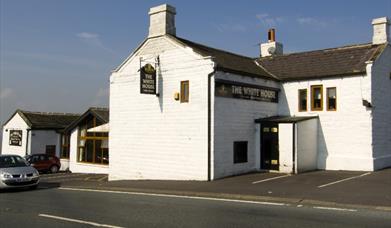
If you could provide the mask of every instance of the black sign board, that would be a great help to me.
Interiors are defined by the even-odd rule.
[[[146,64],[145,66],[140,69],[140,93],[143,94],[156,94],[156,71],[154,67],[150,64]]]
[[[216,79],[215,84],[215,94],[216,96],[232,98],[245,99],[259,101],[278,103],[278,93],[279,89],[276,88],[266,87],[255,85],[237,82],[224,80]]]
[[[10,130],[9,137],[9,145],[18,146],[22,146],[22,130]]]

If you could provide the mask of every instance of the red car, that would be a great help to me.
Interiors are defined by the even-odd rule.
[[[60,159],[55,156],[51,155],[43,154],[32,154],[34,155],[30,155],[26,156],[26,160],[36,169],[41,172],[49,172],[54,173],[58,172],[61,166]]]

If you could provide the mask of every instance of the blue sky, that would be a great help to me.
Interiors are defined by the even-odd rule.
[[[4,122],[17,108],[35,111],[74,112],[83,112],[90,106],[108,106],[108,80],[111,70],[118,66],[147,35],[149,21],[148,12],[149,8],[163,3],[169,3],[177,8],[176,24],[178,36],[218,48],[254,57],[259,55],[258,43],[266,41],[268,28],[273,27],[277,29],[277,40],[284,44],[284,52],[293,52],[370,42],[372,34],[371,20],[376,17],[391,16],[391,0],[343,1],[330,0],[324,1],[265,1],[261,0],[221,1],[179,1],[79,0],[0,0],[0,123]]]

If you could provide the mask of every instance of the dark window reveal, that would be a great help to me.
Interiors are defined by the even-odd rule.
[[[189,81],[181,81],[181,86],[180,90],[181,88],[180,101],[181,103],[185,103],[189,102]]]
[[[311,109],[314,111],[322,111],[323,109],[323,90],[322,85],[315,85],[311,86]]]
[[[327,88],[327,110],[330,111],[336,111],[337,107],[337,99],[336,88],[334,87],[330,88]]]
[[[299,92],[299,111],[307,111],[307,89],[300,89]]]
[[[247,155],[248,147],[247,149],[248,143],[247,141],[236,141],[238,142],[234,142],[234,163],[243,163],[247,162]]]

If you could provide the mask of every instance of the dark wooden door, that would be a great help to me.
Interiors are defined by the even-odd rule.
[[[278,136],[278,123],[273,123],[265,122],[261,124],[261,169],[272,170],[279,170],[279,159]]]

